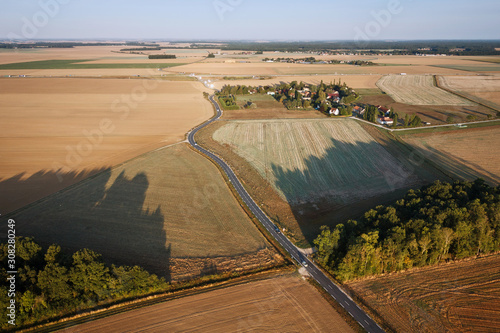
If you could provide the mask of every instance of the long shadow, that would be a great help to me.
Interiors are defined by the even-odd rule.
[[[466,165],[460,160],[442,152],[435,151],[427,155],[423,154],[419,156],[431,164],[426,166],[427,170],[423,170],[422,162],[418,158],[414,163],[408,162],[415,157],[416,150],[392,154],[378,142],[360,142],[354,143],[332,140],[333,147],[326,150],[322,157],[310,156],[304,160],[305,169],[301,170],[297,169],[290,170],[274,163],[271,167],[276,180],[275,186],[283,193],[291,207],[297,221],[306,240],[311,244],[318,234],[322,225],[333,226],[351,219],[359,218],[364,212],[380,204],[387,205],[395,201],[411,188],[417,188],[438,179],[444,180],[443,173],[433,166],[437,165],[453,178],[465,177],[472,179],[482,176],[485,180],[498,182],[499,178],[484,170],[479,173]],[[309,200],[312,196],[316,200]]]
[[[166,233],[164,229],[164,217],[159,207],[152,211],[143,209],[149,182],[145,173],[139,173],[129,179],[122,171],[111,184],[112,171],[108,169],[86,180],[11,213],[7,217],[15,220],[18,235],[34,237],[40,244],[47,245],[55,243],[72,252],[84,248],[88,248],[102,254],[105,261],[111,264],[132,266],[138,265],[170,281],[170,265],[171,249],[167,242]],[[61,176],[70,178],[71,174]]]
[[[28,176],[26,173],[20,173],[10,178],[0,179],[0,213],[5,214],[9,213],[47,196],[70,186],[99,173],[110,170],[104,166],[103,168],[87,169],[80,171],[74,171],[66,172],[50,170],[41,170]]]

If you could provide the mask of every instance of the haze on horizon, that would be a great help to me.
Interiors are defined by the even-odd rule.
[[[142,1],[118,0],[101,1],[93,0],[5,0],[0,15],[0,39],[128,39],[193,40],[345,40],[368,39],[373,40],[500,39],[500,0],[479,0],[474,2],[462,0],[442,0],[438,1],[422,0],[362,0],[354,2],[318,0],[314,1],[212,0],[146,0]]]

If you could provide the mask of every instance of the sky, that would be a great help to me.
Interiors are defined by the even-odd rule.
[[[500,39],[500,0],[365,0],[354,1],[322,0],[301,1],[291,0],[140,0],[0,0],[0,39],[107,39],[136,40],[355,40],[476,39]]]

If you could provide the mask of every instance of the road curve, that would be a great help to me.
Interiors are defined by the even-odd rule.
[[[215,107],[216,111],[216,116],[194,129],[188,133],[188,142],[197,150],[211,159],[220,166],[227,176],[241,198],[256,217],[268,231],[295,260],[300,264],[307,263],[306,269],[311,276],[367,331],[371,333],[379,333],[384,332],[369,315],[359,308],[355,302],[336,284],[321,271],[316,266],[311,260],[302,254],[288,238],[282,234],[276,226],[258,206],[245,189],[228,164],[218,156],[198,145],[195,140],[194,137],[197,132],[208,125],[218,120],[221,116],[222,112],[219,106],[214,100],[214,96],[208,97]]]

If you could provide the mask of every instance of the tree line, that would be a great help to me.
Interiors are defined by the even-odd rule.
[[[16,265],[18,269],[16,284],[16,326],[19,327],[88,308],[115,300],[147,294],[167,289],[168,285],[164,279],[151,274],[137,266],[132,267],[124,266],[106,265],[103,261],[101,255],[89,249],[84,249],[76,252],[71,255],[64,253],[59,245],[52,245],[44,249],[31,238],[18,237],[16,241]],[[6,318],[9,301],[6,283],[0,285],[0,317]],[[7,244],[0,244],[0,260],[3,264],[0,270],[0,279],[5,282],[8,276],[6,268],[7,266],[8,248]],[[4,319],[0,327],[4,329],[8,328],[9,324]]]
[[[390,273],[412,268],[436,264],[440,262],[477,256],[500,251],[500,187],[490,187],[481,178],[473,182],[459,181],[452,183],[436,182],[419,190],[410,190],[404,198],[389,206],[379,206],[366,212],[361,219],[348,221],[337,225],[333,228],[322,226],[320,235],[313,241],[319,251],[315,255],[316,261],[341,281],[345,281],[383,273]]]
[[[176,55],[162,54],[158,54],[160,55],[149,55],[148,58],[151,59],[176,59]]]

